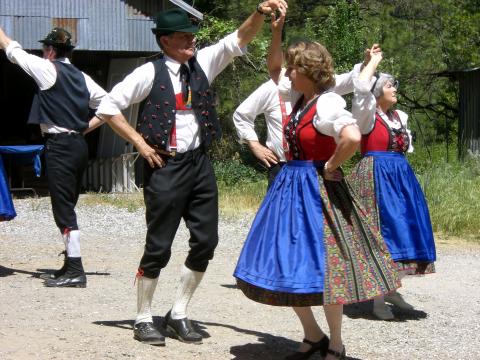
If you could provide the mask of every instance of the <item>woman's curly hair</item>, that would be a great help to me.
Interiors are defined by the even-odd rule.
[[[316,84],[318,90],[321,92],[325,91],[335,86],[335,82],[333,60],[327,49],[319,43],[315,42],[302,40],[292,44],[287,48],[286,55],[286,62],[287,66],[295,66],[298,72],[304,75]]]

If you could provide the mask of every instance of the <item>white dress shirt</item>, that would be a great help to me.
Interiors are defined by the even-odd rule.
[[[152,88],[155,75],[155,71],[153,63],[149,62],[134,70],[131,74],[127,75],[124,80],[117,84],[110,93],[105,96],[97,110],[97,114],[116,115],[132,104],[143,101],[149,94]],[[240,56],[244,54],[246,49],[239,47],[238,43],[237,32],[230,34],[216,44],[199,50],[195,56],[197,61],[204,72],[210,84],[211,84],[216,77],[232,60],[236,56]],[[180,110],[176,112],[176,128],[177,152],[184,152],[195,149],[200,146],[201,142],[199,131],[199,125],[193,110]],[[169,72],[175,94],[181,93],[180,68],[180,63],[166,56],[165,57],[165,63]]]
[[[17,64],[30,76],[34,79],[41,91],[50,89],[55,84],[57,77],[57,72],[53,63],[49,60],[27,53],[18,42],[12,41],[6,49],[7,58],[13,63]],[[93,81],[90,76],[82,72],[85,79],[87,88],[90,94],[89,107],[95,110],[99,105],[101,100],[106,94],[105,90]],[[60,127],[53,124],[40,123],[42,133],[50,133],[71,132],[72,130]],[[69,58],[60,58],[56,60],[70,64]]]
[[[280,161],[286,161],[283,149],[283,136],[282,115],[280,106],[279,91],[276,84],[273,80],[269,80],[256,89],[253,93],[238,106],[233,115],[233,119],[237,132],[238,136],[241,141],[258,141],[258,137],[254,128],[254,121],[259,114],[264,114],[267,128],[267,135],[266,146],[276,154]],[[288,101],[285,102],[286,114],[289,115],[291,111],[291,103]]]

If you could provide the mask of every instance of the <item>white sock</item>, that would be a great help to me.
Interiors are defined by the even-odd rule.
[[[66,243],[67,255],[69,257],[81,257],[80,242],[80,231],[78,230],[72,230],[67,234],[65,235],[67,244]]]
[[[153,297],[158,281],[158,277],[153,279],[142,276],[137,279],[138,286],[137,287],[137,316],[135,322],[137,324],[143,322],[153,322],[151,311],[151,305]]]
[[[189,269],[184,265],[183,266],[181,274],[180,284],[177,291],[177,296],[171,312],[171,319],[181,319],[187,317],[187,307],[196,289],[204,276],[204,272],[199,272],[193,271]]]

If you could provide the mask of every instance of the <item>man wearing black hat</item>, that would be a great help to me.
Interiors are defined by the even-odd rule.
[[[164,325],[168,335],[188,343],[202,343],[202,337],[193,327],[187,316],[187,306],[201,280],[214,253],[218,240],[218,195],[214,172],[206,151],[212,141],[220,136],[220,127],[214,107],[214,97],[210,85],[217,75],[237,56],[243,55],[245,46],[252,40],[264,23],[264,15],[276,10],[286,13],[287,3],[282,0],[268,0],[258,5],[257,9],[236,31],[212,46],[196,51],[195,46],[195,34],[199,29],[193,25],[185,12],[179,9],[169,10],[158,14],[153,32],[164,55],[160,58],[139,67],[113,88],[103,100],[97,112],[98,116],[104,118],[116,132],[132,143],[145,159],[144,188],[147,227],[146,244],[137,275],[137,316],[134,328],[134,338],[142,342],[157,345],[165,345],[165,339],[153,325],[151,310],[151,303],[161,269],[167,265],[171,254],[171,246],[180,222],[183,217],[190,232],[190,250],[182,270],[175,303],[165,317]],[[136,132],[119,112],[131,104],[145,101]]]
[[[38,90],[33,102],[29,123],[39,124],[43,135],[46,139],[45,150],[47,177],[54,218],[57,226],[60,230],[65,246],[65,260],[62,268],[49,275],[41,276],[46,280],[45,285],[51,287],[86,287],[87,281],[81,260],[80,241],[80,233],[77,223],[75,208],[79,195],[81,180],[88,161],[88,149],[83,134],[89,127],[89,107],[96,109],[106,92],[88,76],[72,65],[67,57],[74,48],[70,33],[61,28],[54,28],[45,38],[39,41],[43,44],[43,58],[25,52],[19,43],[10,39],[0,27],[0,47],[4,49],[9,60],[17,64],[34,79],[38,86]],[[98,119],[92,119],[90,122],[98,123]]]

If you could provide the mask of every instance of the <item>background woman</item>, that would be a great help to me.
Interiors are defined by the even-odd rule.
[[[382,57],[373,57],[370,62],[360,75],[358,80],[354,80],[355,91],[352,111],[357,119],[358,125],[362,133],[361,151],[362,159],[349,178],[350,183],[361,200],[366,210],[379,227],[393,259],[397,265],[401,276],[408,274],[422,274],[434,272],[433,262],[436,258],[435,246],[427,203],[418,181],[405,156],[407,152],[413,151],[412,138],[407,126],[408,114],[393,108],[397,101],[398,82],[390,74],[380,73],[372,86],[372,76]],[[375,299],[373,313],[380,319],[389,320],[395,318],[391,310],[385,303],[385,300],[404,309],[413,309],[399,293],[395,292],[386,296]]]

